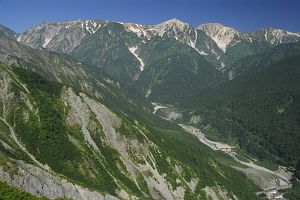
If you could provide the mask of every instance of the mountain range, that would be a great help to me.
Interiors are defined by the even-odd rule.
[[[255,193],[264,189],[268,199],[275,197],[267,190],[289,188],[284,193],[286,198],[295,199],[299,198],[300,151],[299,147],[300,113],[299,105],[300,34],[273,28],[266,28],[247,33],[218,23],[208,23],[194,27],[175,18],[156,25],[146,25],[98,20],[81,20],[60,22],[42,23],[20,34],[0,25],[0,85],[1,89],[0,100],[0,179],[3,183],[0,197],[8,199],[24,196],[29,199],[43,197],[48,198],[101,199],[263,199]]]

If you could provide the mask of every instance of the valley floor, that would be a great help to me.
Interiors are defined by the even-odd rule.
[[[247,159],[247,162],[240,159],[238,153],[234,150],[236,146],[231,146],[227,144],[210,140],[206,137],[204,133],[199,129],[190,125],[178,124],[180,126],[187,132],[197,137],[200,142],[206,145],[212,149],[221,151],[228,155],[241,166],[231,166],[234,168],[244,173],[260,187],[263,191],[257,192],[257,195],[265,194],[268,199],[280,199],[284,200],[283,194],[280,190],[291,188],[292,186],[291,180],[293,173],[289,171],[284,167],[280,166],[275,172],[262,166],[260,166],[252,162],[251,160]],[[154,110],[153,114],[156,114],[159,109],[166,109],[170,107],[162,105],[157,104],[153,104],[154,106]],[[163,117],[167,120],[168,118]]]

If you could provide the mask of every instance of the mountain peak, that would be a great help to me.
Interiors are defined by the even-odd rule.
[[[201,30],[205,30],[204,31],[209,29],[213,30],[211,29],[218,30],[216,29],[221,30],[219,29],[228,30],[235,30],[234,28],[230,27],[228,27],[220,23],[214,22],[216,23],[208,23],[202,24],[197,27],[197,29]]]
[[[124,27],[124,29],[128,32],[132,32],[136,34],[136,35],[140,37],[143,36],[148,37],[147,28],[148,27],[140,24],[130,23],[121,23]]]
[[[12,38],[14,39],[16,34],[15,32],[7,27],[0,24],[0,35],[3,35],[7,37]]]
[[[37,48],[43,47],[44,48],[48,48],[53,51],[63,52],[64,53],[70,53],[75,47],[79,45],[82,39],[87,35],[91,35],[95,33],[103,24],[107,22],[107,21],[98,20],[94,19],[89,20],[81,19],[77,19],[79,20],[74,20],[58,22],[44,22],[32,27],[23,33],[18,36],[17,40],[22,43],[28,45],[32,47]],[[60,43],[64,40],[63,45]],[[76,38],[74,34],[74,33],[76,33]]]
[[[262,40],[264,40],[269,42],[273,45],[277,45],[283,43],[296,42],[300,40],[300,33],[294,33],[280,29],[270,27],[268,28],[259,29],[251,34]]]
[[[176,18],[171,18],[173,19],[168,20],[157,25],[157,26],[162,25],[167,25],[171,26],[174,25],[178,27],[189,26],[190,26],[189,24],[180,20]]]
[[[219,47],[221,49],[225,52],[227,47],[234,39],[240,32],[237,30],[233,28],[225,26],[219,23],[207,23],[198,26],[197,29],[204,31],[207,36],[214,40]]]
[[[256,32],[262,31],[263,32],[271,33],[272,34],[280,34],[295,35],[300,36],[300,35],[299,33],[295,33],[280,29],[271,27],[267,27],[267,28],[260,29],[257,31]]]
[[[193,28],[189,25],[189,24],[175,18],[171,18],[173,19],[168,20],[157,25],[152,28],[157,31],[159,36],[163,36],[165,33],[170,31],[176,33],[182,32],[186,32],[188,30]]]

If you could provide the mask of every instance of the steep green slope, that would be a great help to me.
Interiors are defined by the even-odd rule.
[[[262,53],[250,56],[247,56],[237,61],[230,66],[226,68],[225,73],[229,77],[227,78],[232,79],[247,73],[257,72],[274,64],[287,57],[300,54],[300,43],[291,43],[287,44],[282,44],[275,47],[269,49]]]
[[[268,50],[272,46],[267,43],[262,41],[251,41],[253,42],[245,41],[241,41],[235,45],[228,48],[224,54],[223,54],[219,60],[226,65],[226,69],[236,62],[237,61],[244,58],[245,57],[255,55],[263,52]]]
[[[0,182],[0,199],[5,200],[21,200],[19,199],[26,200],[45,200],[48,198],[43,197],[39,198],[34,196],[30,194],[12,187],[4,183]]]
[[[88,94],[101,101],[104,101],[110,108],[114,108],[114,111],[127,113],[128,115],[138,117],[136,118],[141,118],[141,116],[137,116],[141,111],[139,110],[146,110],[151,111],[152,107],[150,103],[145,99],[143,94],[136,89],[130,86],[131,85],[120,86],[119,82],[113,80],[99,73],[95,73],[95,71],[89,70],[90,67],[83,65],[69,56],[59,54],[45,50],[37,50],[23,45],[12,39],[0,35],[0,61],[4,63],[12,63],[13,65],[32,70],[41,75],[47,79],[59,82],[73,87]],[[148,119],[154,117],[148,113],[142,116]]]
[[[94,70],[99,71],[100,68],[100,71],[118,81],[125,82],[129,82],[136,79],[140,73],[139,64],[138,60],[134,56],[129,50],[130,47],[136,46],[140,43],[142,43],[142,40],[134,34],[126,31],[122,25],[118,23],[109,23],[105,25],[93,35],[84,39],[81,44],[70,54],[75,58],[88,65],[88,66],[92,66]]]
[[[30,71],[15,68],[11,75],[15,80],[10,90],[15,98],[5,111],[8,115],[3,126],[5,143],[14,146],[15,151],[11,151],[2,146],[4,157],[11,157],[41,167],[45,164],[51,168],[50,173],[58,174],[69,181],[103,194],[118,196],[126,195],[139,198],[163,197],[192,199],[199,195],[203,198],[210,196],[203,190],[208,186],[218,194],[225,190],[232,199],[234,195],[242,199],[255,199],[254,193],[257,189],[244,175],[235,171],[222,161],[224,155],[212,151],[198,142],[193,136],[187,134],[177,126],[152,115],[152,111],[148,101],[143,97],[139,90],[149,95],[150,100],[174,104],[199,90],[209,92],[201,95],[208,96],[196,103],[213,102],[218,99],[228,98],[229,91],[242,91],[239,84],[228,90],[217,89],[218,93],[211,89],[224,81],[221,74],[194,49],[173,39],[158,37],[144,43],[131,34],[125,33],[120,24],[113,24],[104,31],[95,34],[101,42],[96,44],[98,52],[94,55],[93,48],[82,47],[83,55],[90,55],[96,59],[92,67],[88,67],[67,56],[45,51],[31,49],[5,37],[0,38],[0,56],[2,60],[24,68],[31,69],[45,77],[64,84],[49,81]],[[99,52],[104,54],[106,68],[117,66],[110,73],[115,74],[123,63],[126,69],[114,78],[131,84],[122,85],[104,76],[97,67],[102,66],[102,60],[96,57]],[[212,107],[205,107],[204,125],[212,123],[221,130],[223,126],[223,115],[215,117],[213,104],[207,104]],[[138,54],[146,63],[144,71],[140,75],[138,80],[132,83],[132,70],[139,70],[138,61],[127,47],[138,45]],[[11,140],[7,124],[11,125],[21,141],[38,162],[34,160]],[[92,37],[86,39],[86,46],[95,45]],[[105,112],[110,120],[101,117]],[[110,48],[102,50],[108,42]],[[117,140],[109,134],[108,130],[116,136]],[[116,38],[110,41],[111,34]],[[108,31],[115,29],[113,35]],[[124,38],[118,35],[119,30]],[[19,84],[18,79],[25,87]]]
[[[183,199],[190,199],[200,195],[203,198],[208,198],[209,194],[205,192],[204,188],[209,187],[218,194],[222,191],[226,192],[227,199],[231,199],[235,196],[241,199],[255,199],[254,192],[258,189],[243,175],[218,160],[225,155],[210,150],[199,142],[192,136],[179,129],[165,129],[159,126],[152,126],[136,121],[121,113],[117,114],[113,113],[102,104],[82,93],[61,84],[49,81],[30,71],[15,67],[10,70],[8,66],[2,66],[1,71],[1,142],[1,160],[0,171],[4,174],[13,172],[15,181],[22,178],[27,168],[33,168],[32,173],[25,181],[31,181],[31,177],[44,173],[43,177],[36,180],[43,181],[54,175],[73,183],[105,195],[112,195],[127,199],[133,197],[140,199],[154,198]],[[52,188],[46,184],[42,190],[30,190],[34,194],[41,194],[50,195],[46,192]],[[7,176],[0,176],[1,180],[5,180],[14,185],[16,183]],[[20,161],[15,161],[7,158],[12,158],[25,161],[28,165]],[[27,185],[36,186],[29,182],[22,189],[28,189]],[[73,197],[67,192],[64,197]],[[52,187],[62,187],[53,183]],[[36,175],[35,171],[40,171]],[[52,180],[57,180],[53,176]]]
[[[157,37],[151,40],[142,46],[140,53],[147,64],[145,69],[141,74],[138,81],[134,84],[138,87],[142,88],[143,92],[148,96],[151,101],[156,101],[173,104],[179,101],[182,97],[188,96],[201,89],[214,87],[222,82],[223,80],[222,74],[217,70],[202,56],[195,50],[188,46],[178,42],[174,39]]]
[[[211,55],[204,56],[191,47],[167,36],[154,36],[149,39],[142,38],[131,32],[127,32],[122,24],[116,23],[108,23],[94,34],[83,40],[79,46],[73,51],[71,55],[91,67],[91,69],[97,73],[103,73],[115,80],[119,81],[123,84],[132,85],[137,91],[142,90],[143,93],[153,101],[168,101],[173,103],[179,100],[183,96],[191,94],[196,90],[203,88],[212,87],[223,81],[222,75],[207,59],[213,60]],[[198,31],[195,47],[199,48],[206,45],[213,45],[206,35],[200,31]],[[137,53],[139,60],[133,55]],[[144,64],[144,70],[139,69]],[[209,40],[204,42],[200,39]],[[133,48],[134,52],[129,51]]]
[[[242,76],[212,91],[199,95],[198,110],[192,115],[197,115],[201,117],[201,125],[209,135],[217,137],[222,140],[229,141],[233,140],[241,147],[261,159],[267,159],[274,160],[281,164],[294,166],[300,158],[299,150],[300,134],[299,136],[300,104],[299,100],[300,94],[299,86],[300,84],[300,56],[286,58],[276,64],[264,69],[263,65],[260,72],[252,73]]]

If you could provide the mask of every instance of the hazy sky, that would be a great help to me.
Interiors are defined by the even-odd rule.
[[[102,19],[116,21],[141,23],[142,24],[156,24],[174,17],[186,22],[194,26],[204,23],[211,22],[219,22],[225,25],[234,27],[244,31],[250,31],[264,27],[271,27],[280,28],[295,32],[300,32],[300,0],[0,0],[0,24],[4,25],[18,32],[21,32],[36,24],[47,21],[61,21],[73,19]]]

